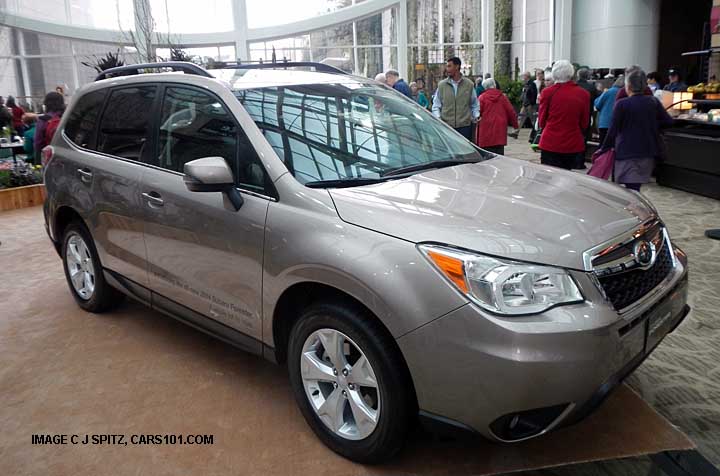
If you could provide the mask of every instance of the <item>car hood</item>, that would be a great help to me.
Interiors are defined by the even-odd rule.
[[[407,178],[352,188],[341,188],[328,190],[343,221],[412,242],[430,242],[441,243],[502,257],[583,270],[583,252],[638,226],[642,222],[652,217],[653,211],[635,194],[607,182],[581,174],[504,157],[499,157],[480,163],[455,166],[423,172]]]

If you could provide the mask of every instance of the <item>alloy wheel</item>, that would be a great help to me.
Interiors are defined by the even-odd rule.
[[[360,347],[346,335],[336,330],[325,328],[313,332],[305,341],[300,362],[300,369],[304,389],[313,409],[322,422],[335,434],[348,440],[360,440],[368,437],[377,427],[381,410],[380,389],[374,370]]]
[[[66,250],[66,257],[67,267],[71,283],[76,293],[84,300],[89,300],[92,296],[95,289],[95,272],[91,253],[84,239],[78,233],[73,233],[68,239]]]

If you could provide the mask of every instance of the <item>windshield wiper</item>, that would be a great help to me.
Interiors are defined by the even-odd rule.
[[[379,183],[389,180],[389,178],[380,178],[376,177],[374,178],[355,178],[341,179],[323,180],[307,182],[304,185],[310,188],[337,188],[358,186]]]
[[[381,176],[385,177],[420,171],[465,164],[477,163],[483,160],[481,159],[466,159],[462,160],[458,159],[451,159],[449,160],[440,160],[406,166],[392,169],[382,172]]]

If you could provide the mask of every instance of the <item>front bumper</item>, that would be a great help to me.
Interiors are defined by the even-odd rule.
[[[586,303],[559,307],[537,316],[522,318],[504,318],[486,314],[471,303],[398,339],[398,343],[410,368],[422,414],[478,432],[497,441],[518,441],[542,434],[558,426],[578,421],[594,410],[615,387],[640,364],[668,333],[672,331],[687,314],[687,275],[684,255],[678,254],[679,264],[666,288],[631,317],[621,317],[598,295],[582,291],[590,298]]]

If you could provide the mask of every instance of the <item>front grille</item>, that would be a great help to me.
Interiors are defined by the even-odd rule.
[[[623,309],[640,299],[656,287],[666,278],[673,268],[673,261],[669,244],[663,240],[662,247],[658,252],[656,260],[652,267],[645,270],[640,269],[599,277],[597,277],[607,297],[618,311]]]

